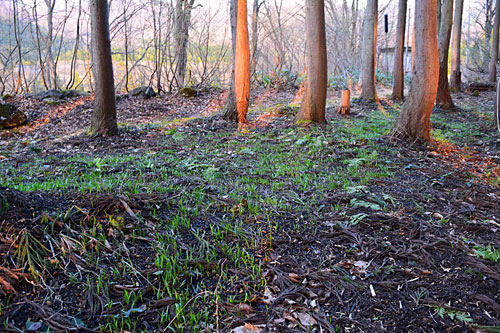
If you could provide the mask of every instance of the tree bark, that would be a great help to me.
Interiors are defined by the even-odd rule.
[[[235,87],[236,107],[238,115],[238,121],[241,125],[247,122],[246,117],[248,110],[250,94],[250,56],[249,39],[247,13],[247,0],[237,0],[237,17],[236,40],[235,74]]]
[[[230,0],[230,16],[232,39],[232,48],[233,58],[231,78],[230,87],[226,101],[224,107],[223,115],[223,119],[230,121],[237,122],[238,120],[238,115],[236,107],[235,86],[234,80],[235,62],[236,39],[237,17],[237,0]]]
[[[462,24],[463,8],[464,0],[456,0],[455,4],[453,29],[451,45],[451,79],[450,86],[451,90],[457,92],[461,90],[461,44]]]
[[[341,102],[337,112],[342,115],[348,115],[350,112],[350,90],[347,89],[342,91]]]
[[[189,30],[191,19],[191,14],[194,3],[194,0],[177,0],[175,14],[175,28],[174,26],[175,34],[175,60],[176,58],[175,76],[177,88],[183,88],[185,84],[186,69],[187,63],[187,47],[189,36]]]
[[[117,130],[115,95],[111,50],[109,28],[109,13],[107,0],[90,0],[91,33],[92,57],[92,67],[95,80],[95,89],[94,110],[91,122],[90,129],[90,134],[110,135],[115,134]]]
[[[415,60],[409,94],[398,117],[393,130],[393,134],[400,137],[421,138],[425,140],[430,140],[430,118],[437,92],[439,59],[438,54],[437,31],[436,0],[420,0],[415,2]]]
[[[54,30],[53,25],[53,17],[55,4],[55,0],[44,0],[47,7],[47,36],[46,41],[48,64],[49,64],[48,68],[49,70],[48,77],[48,83],[50,88],[54,89],[58,89],[58,84],[56,68],[55,62],[52,49],[54,38],[53,34]]]
[[[489,66],[491,59],[489,59],[491,56],[491,41],[493,26],[494,24],[493,19],[494,13],[492,8],[493,0],[486,0],[484,4],[485,17],[484,22],[484,51],[482,54],[483,61],[482,66],[487,71],[489,70]]]
[[[258,33],[259,13],[261,4],[262,5],[259,0],[254,0],[253,4],[252,17],[252,22],[251,24],[252,32],[251,47],[252,45],[251,66],[251,71],[252,75],[255,73],[256,69],[257,58],[258,52],[258,42],[259,38]]]
[[[376,100],[377,96],[375,74],[375,61],[377,41],[378,15],[378,0],[368,0],[367,3],[363,31],[362,54],[361,83],[362,87],[361,98],[369,100]]]
[[[447,1],[445,0],[437,0],[437,6],[436,4],[437,12],[437,32],[438,36],[439,36],[441,28],[442,12],[442,1]]]
[[[453,106],[448,79],[448,65],[449,49],[453,17],[452,19],[453,11],[453,0],[443,0],[442,5],[442,10],[441,25],[438,42],[439,54],[439,79],[438,90],[436,100],[436,105],[437,105],[444,109],[449,109]]]
[[[492,45],[491,54],[491,58],[489,70],[489,82],[496,82],[497,76],[497,67],[496,69],[498,59],[499,51],[499,39],[500,17],[500,0],[496,0],[495,9],[495,15],[493,32]]]
[[[399,0],[398,16],[396,36],[396,44],[394,56],[393,75],[394,79],[393,88],[391,99],[396,100],[403,100],[404,96],[404,47],[406,24],[407,4],[407,0]]]
[[[318,123],[326,123],[325,111],[327,88],[327,56],[325,26],[325,9],[324,0],[306,0],[306,22],[307,64],[307,77],[305,89],[300,110],[296,116],[296,120],[301,121],[310,121]]]

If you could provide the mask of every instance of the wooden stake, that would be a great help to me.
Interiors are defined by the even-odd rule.
[[[341,102],[340,106],[337,111],[339,114],[344,115],[348,115],[350,111],[350,90],[343,90],[342,93]]]

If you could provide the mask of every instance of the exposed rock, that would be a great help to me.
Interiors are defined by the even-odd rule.
[[[70,89],[72,90],[68,90],[62,91],[63,95],[63,98],[72,98],[84,96],[86,96],[89,94],[82,92],[78,91],[74,89]]]
[[[116,94],[116,101],[119,102],[125,100],[129,98],[129,95],[127,94]]]
[[[54,98],[50,98],[51,97],[47,98],[44,98],[42,101],[47,104],[50,105],[57,105],[63,103],[62,101]]]
[[[35,97],[41,100],[44,100],[49,98],[54,99],[61,99],[65,97],[61,91],[52,89],[52,90],[43,91],[35,94],[34,97]]]
[[[23,125],[26,121],[26,115],[15,106],[10,104],[0,104],[0,129],[4,129],[17,127]]]
[[[185,87],[181,89],[180,88],[179,93],[180,95],[186,98],[190,98],[195,97],[198,95],[198,91],[195,89],[191,87]]]
[[[130,91],[128,95],[146,99],[149,98],[153,97],[157,95],[153,88],[147,86],[143,86],[143,87],[136,88]]]
[[[83,96],[89,95],[87,94],[73,89],[69,90],[56,90],[52,89],[54,90],[49,90],[37,93],[33,95],[34,97],[39,99],[42,100],[51,99],[58,100]]]

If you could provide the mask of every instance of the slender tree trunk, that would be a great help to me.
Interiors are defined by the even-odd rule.
[[[306,84],[300,111],[297,115],[296,119],[310,121],[320,123],[326,123],[325,111],[327,88],[327,58],[325,26],[324,0],[306,0],[306,32],[307,54],[307,77]]]
[[[230,121],[237,122],[238,120],[238,115],[236,107],[235,87],[234,78],[236,50],[236,38],[237,16],[237,0],[230,0],[230,16],[232,39],[232,48],[233,58],[231,78],[230,87],[226,101],[224,107],[223,119]]]
[[[451,45],[451,79],[450,86],[451,90],[457,92],[461,90],[461,44],[462,24],[463,8],[464,0],[456,0],[455,4],[453,29]]]
[[[125,0],[123,4],[123,9],[124,29],[124,48],[125,68],[125,77],[126,75],[124,86],[127,93],[129,92],[128,86],[129,80],[129,68],[128,59],[129,55],[128,48],[128,34],[127,25],[128,21],[127,14],[127,4],[126,0]]]
[[[471,13],[469,9],[467,17],[467,27],[465,43],[466,58],[465,59],[465,67],[468,68],[470,67],[470,53],[471,33],[471,26],[470,28],[471,22]]]
[[[66,89],[70,89],[78,82],[75,82],[76,64],[79,45],[80,35],[80,24],[82,9],[82,0],[79,0],[78,15],[76,23],[76,32],[75,43],[72,56],[70,68],[70,77],[68,82],[66,85]]]
[[[393,130],[394,135],[402,137],[421,138],[426,140],[430,140],[430,116],[432,112],[437,93],[439,57],[438,53],[437,32],[436,0],[417,0],[415,4],[415,60],[409,94],[398,117]]]
[[[176,79],[177,87],[180,88],[184,87],[185,83],[187,60],[187,47],[189,36],[189,29],[191,22],[191,12],[194,4],[194,0],[177,0],[176,6],[175,23],[175,41],[176,63]]]
[[[494,13],[491,7],[493,0],[485,0],[485,19],[484,30],[485,34],[484,43],[484,51],[482,55],[483,61],[482,66],[484,70],[489,70],[489,66],[491,59],[490,60],[491,54],[491,40],[493,27],[494,23],[492,22]]]
[[[117,126],[114,83],[109,28],[109,17],[108,4],[107,0],[90,0],[91,31],[92,61],[93,74],[95,79],[95,91],[94,110],[90,127],[90,134],[111,135],[117,133]]]
[[[247,122],[246,117],[248,110],[250,94],[250,54],[248,30],[247,9],[247,0],[237,0],[237,18],[236,41],[235,73],[235,86],[236,106],[238,114],[238,121],[241,125]]]
[[[49,66],[48,81],[50,87],[54,89],[58,89],[57,75],[56,73],[55,62],[52,49],[54,41],[53,32],[54,28],[53,27],[53,16],[55,4],[55,0],[44,0],[47,7],[47,36],[46,40],[47,50],[47,57]]]
[[[34,23],[35,27],[36,41],[38,57],[40,68],[40,72],[45,89],[49,89],[48,86],[46,78],[44,58],[42,53],[42,49],[40,39],[40,27],[38,21],[37,1],[36,0],[34,1],[33,10]]]
[[[259,39],[258,32],[259,11],[261,5],[260,0],[254,0],[253,4],[252,17],[251,30],[252,28],[252,39],[251,44],[252,48],[251,63],[251,71],[252,75],[254,74],[256,70],[256,66],[258,51],[258,37]]]
[[[361,83],[362,87],[361,98],[369,100],[376,100],[377,96],[375,74],[375,66],[377,39],[378,17],[378,0],[368,0],[367,3],[363,31],[362,54]]]
[[[489,78],[490,82],[496,82],[497,70],[497,64],[499,52],[499,39],[500,17],[500,0],[496,0],[495,9],[495,15],[493,32],[492,45],[491,54],[491,58],[489,70]]]
[[[354,0],[352,1],[351,12],[351,34],[350,41],[351,51],[353,52],[356,50],[357,46],[357,40],[358,36],[357,31],[358,8],[358,0]]]
[[[394,56],[393,75],[394,79],[393,90],[391,98],[395,100],[402,100],[404,97],[404,50],[405,32],[406,26],[407,4],[407,0],[399,0],[398,16],[396,36],[396,44]]]
[[[438,42],[439,54],[439,80],[436,104],[437,105],[444,109],[450,109],[453,105],[449,86],[448,75],[448,65],[449,49],[452,26],[453,4],[453,0],[443,0],[442,5],[442,12],[441,25]]]
[[[437,0],[437,20],[437,33],[439,37],[441,27],[442,13],[442,1],[447,1],[445,0]]]
[[[14,34],[16,45],[18,58],[17,81],[15,88],[15,95],[22,89],[22,73],[23,69],[22,56],[22,46],[19,28],[18,25],[19,23],[17,5],[16,6],[17,0],[12,0],[13,12]]]

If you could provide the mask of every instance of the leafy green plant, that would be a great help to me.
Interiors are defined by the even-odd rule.
[[[446,315],[452,320],[457,320],[466,323],[472,323],[473,321],[469,314],[465,313],[466,312],[457,311],[445,308],[439,306],[435,306],[434,309],[437,314],[442,318]]]
[[[489,260],[495,263],[499,263],[500,257],[500,251],[492,246],[491,244],[488,244],[488,246],[474,246],[475,249],[474,252],[477,256],[487,260]]]

